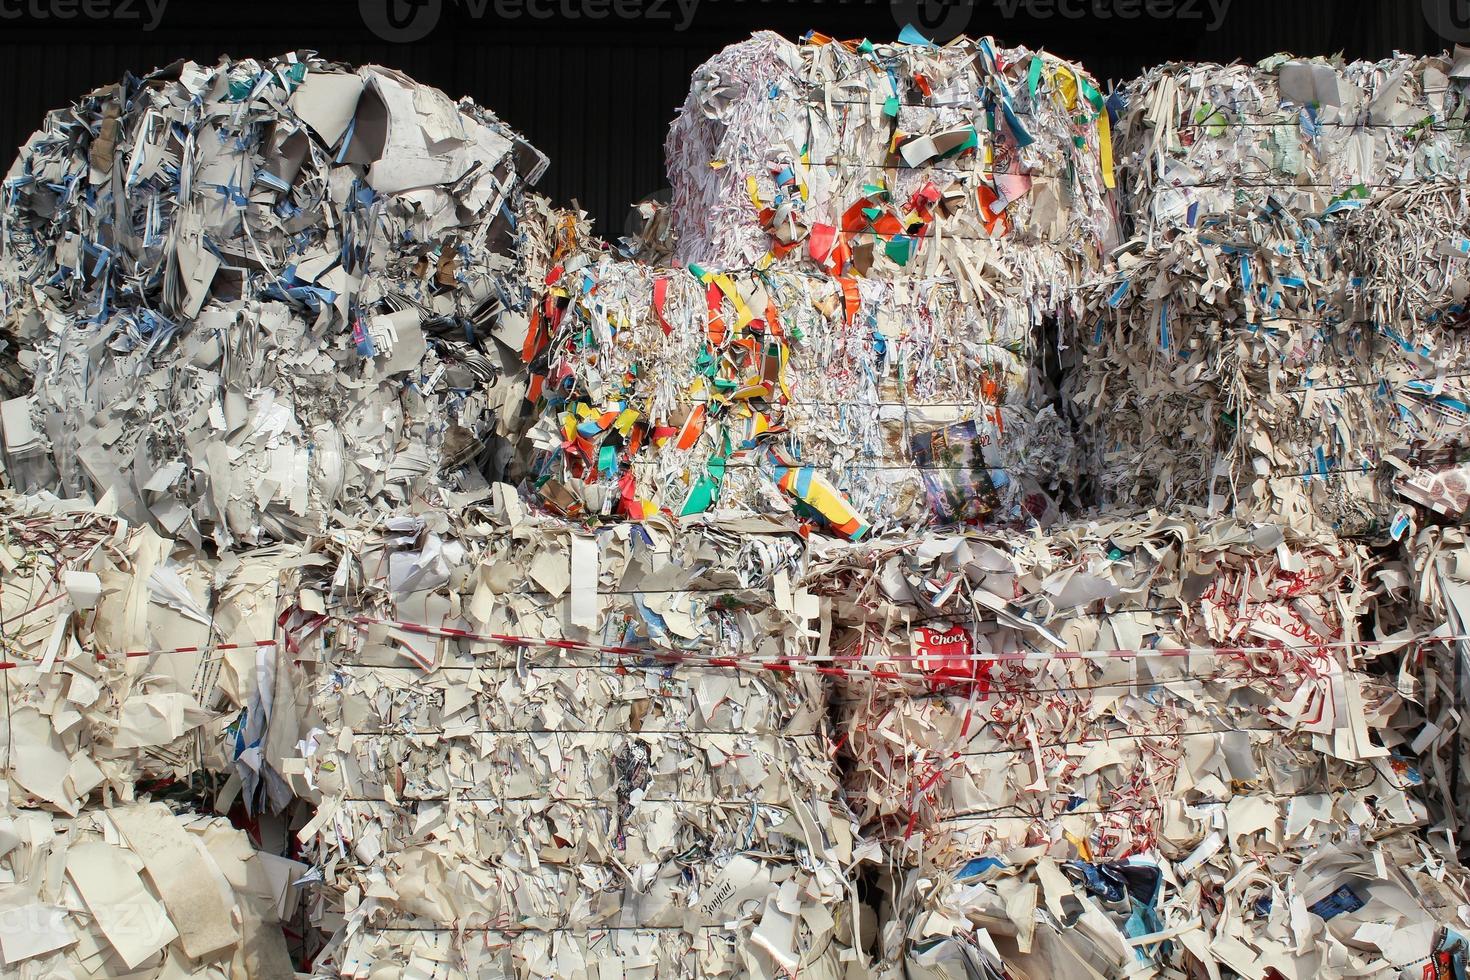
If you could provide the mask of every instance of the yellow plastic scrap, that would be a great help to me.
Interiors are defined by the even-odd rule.
[[[634,409],[624,409],[618,416],[614,423],[614,427],[622,437],[627,438],[640,416],[640,413]]]
[[[721,291],[733,304],[737,313],[736,330],[742,329],[754,320],[755,316],[740,294],[738,288],[732,278],[727,274],[713,275],[713,281]]]
[[[763,210],[764,206],[760,198],[757,180],[754,176],[747,176],[746,181],[746,187],[749,198],[757,211]]]

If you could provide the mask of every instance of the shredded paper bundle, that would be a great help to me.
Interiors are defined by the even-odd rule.
[[[468,975],[598,977],[615,968],[627,976],[845,975],[857,928],[847,867],[854,861],[855,833],[839,792],[820,676],[765,672],[756,665],[798,655],[817,643],[816,604],[797,586],[804,552],[795,533],[774,523],[677,529],[668,521],[616,525],[597,532],[522,514],[514,489],[501,485],[495,509],[461,525],[442,513],[391,519],[381,531],[339,531],[320,553],[331,558],[301,580],[302,607],[287,625],[305,660],[321,662],[311,682],[318,725],[307,735],[304,780],[321,801],[301,835],[326,875],[322,924],[340,924],[322,962],[349,976],[369,976],[395,962],[412,971],[449,957]]]
[[[1463,343],[1453,325],[1459,300],[1453,232],[1439,221],[1454,205],[1443,178],[1465,168],[1465,59],[1400,57],[1379,64],[1291,60],[1282,55],[1255,66],[1167,65],[1130,84],[1118,126],[1118,158],[1133,238],[1115,253],[1115,267],[1083,290],[1089,310],[1068,384],[1082,414],[1100,504],[1116,506],[1192,506],[1309,523],[1347,535],[1403,535],[1414,519],[1404,500],[1421,503],[1428,494],[1396,493],[1395,477],[1440,463],[1464,442]]]
[[[538,454],[532,468],[540,497],[567,516],[640,518],[661,511],[683,517],[733,509],[769,513],[796,511],[830,533],[859,539],[875,525],[1014,523],[1050,519],[1075,467],[1070,434],[1054,407],[1033,396],[1043,386],[1024,312],[964,300],[949,280],[848,281],[781,271],[739,274],[655,270],[627,263],[581,257],[558,266],[526,340],[542,408],[528,439]]]
[[[338,507],[350,513],[377,499],[402,504],[415,485],[437,475],[450,482],[483,440],[494,440],[506,392],[495,386],[504,368],[481,341],[498,310],[526,304],[515,270],[514,214],[523,184],[540,176],[547,161],[490,113],[382,68],[349,69],[310,56],[263,62],[182,63],[90,93],[72,110],[54,113],[22,150],[4,183],[7,204],[1,272],[12,331],[34,344],[35,395],[5,403],[3,423],[11,477],[22,490],[58,486],[69,494],[114,492],[121,514],[198,544],[255,545],[317,532]]]
[[[1224,522],[1202,524],[1156,518],[1062,525],[1043,537],[974,537],[891,543],[876,554],[836,549],[818,579],[839,595],[835,667],[851,672],[839,685],[850,804],[896,865],[883,944],[888,963],[907,955],[909,975],[940,976],[966,962],[986,976],[1005,966],[1029,975],[1070,975],[1087,967],[1105,976],[1142,975],[1195,958],[1213,975],[1225,967],[1250,977],[1269,967],[1288,977],[1399,966],[1422,955],[1464,898],[1459,876],[1443,880],[1444,857],[1403,835],[1429,823],[1411,737],[1426,717],[1406,696],[1421,648],[1405,641],[1388,585],[1362,546],[1307,539],[1285,527]],[[1350,868],[1349,897],[1397,893],[1399,904],[1362,913],[1382,930],[1371,943],[1346,943],[1340,931],[1283,914],[1296,901],[1306,910],[1340,885]],[[1363,837],[1407,852],[1421,871],[1438,873],[1449,889],[1423,908],[1410,897],[1424,889],[1360,859],[1332,870],[1326,890],[1318,850],[1333,843],[1355,850]],[[1247,873],[1255,855],[1272,854],[1237,900],[1265,908],[1244,918],[1212,889]],[[1388,636],[1362,635],[1367,619],[1393,629]]]
[[[1069,283],[1097,265],[1114,229],[1107,191],[1112,182],[1108,117],[1098,85],[1082,68],[1046,53],[1000,47],[991,39],[960,39],[948,45],[837,42],[815,35],[798,45],[765,31],[725,49],[695,72],[689,97],[670,129],[666,143],[677,260],[730,269],[781,261],[842,275],[894,278],[945,275],[977,292],[1010,294],[1049,312],[1067,304]]]
[[[1394,513],[1377,470],[1388,453],[1447,420],[1434,391],[1432,358],[1360,320],[1327,226],[1313,219],[1301,219],[1268,205],[1247,207],[1150,247],[1140,239],[1118,257],[1118,271],[1087,290],[1098,312],[1089,336],[1083,337],[1069,385],[1080,407],[1100,503],[1115,507],[1188,506],[1322,523],[1346,535],[1385,530]]]

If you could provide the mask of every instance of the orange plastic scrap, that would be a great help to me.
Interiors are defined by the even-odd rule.
[[[777,337],[783,337],[784,333],[780,318],[778,309],[773,300],[768,299],[764,321],[767,329],[772,336]]]
[[[998,237],[1008,235],[1011,227],[1008,213],[999,196],[988,187],[981,185],[978,189],[978,196],[981,209],[986,216],[986,232],[993,237]]]
[[[690,449],[697,441],[704,429],[706,410],[704,404],[696,404],[691,410],[679,430],[675,445],[680,450]]]
[[[873,222],[873,231],[877,234],[883,236],[892,236],[904,233],[904,227],[896,215],[890,212],[886,212]]]
[[[727,328],[721,312],[723,293],[718,285],[712,282],[708,285],[706,296],[708,311],[707,336],[712,347],[719,347],[723,345],[727,332]]]
[[[783,243],[775,242],[771,245],[770,254],[772,258],[778,259],[799,250],[802,243],[799,239],[788,243]]]
[[[530,324],[526,334],[521,353],[522,360],[527,364],[531,363],[540,352],[544,345],[543,334],[543,320],[539,307],[533,307]]]
[[[841,287],[844,299],[845,321],[851,323],[860,308],[861,302],[859,290],[856,280],[848,276],[840,276],[837,280]]]
[[[854,233],[866,230],[869,224],[869,218],[865,211],[874,206],[875,202],[869,198],[865,197],[860,199],[848,208],[842,218],[842,231],[850,233]]]
[[[852,259],[852,249],[845,235],[839,238],[837,245],[831,251],[826,269],[829,274],[835,276],[841,276]]]

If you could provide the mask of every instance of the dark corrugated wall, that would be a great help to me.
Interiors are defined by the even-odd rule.
[[[28,6],[46,12],[74,9],[80,0],[0,0],[0,153],[8,158],[48,111],[131,70],[144,70],[182,57],[211,61],[223,51],[239,56],[276,54],[294,48],[314,48],[331,59],[388,64],[456,95],[469,94],[523,132],[549,155],[553,164],[541,187],[562,203],[575,198],[594,215],[605,234],[620,235],[629,203],[664,186],[662,143],[666,125],[682,102],[691,71],[718,48],[764,27],[795,37],[811,26],[840,35],[891,39],[898,33],[893,4],[868,0],[797,3],[790,0],[701,0],[686,31],[654,18],[589,20],[475,17],[471,0],[446,0],[437,28],[415,44],[389,44],[369,33],[356,2],[261,0],[253,5],[171,0],[155,30],[147,33],[136,20],[12,16]],[[1464,0],[1234,0],[1217,32],[1190,18],[1066,18],[1052,12],[1060,1],[1073,11],[1110,10],[1123,0],[977,0],[968,10],[969,33],[991,33],[1006,41],[1038,45],[1084,62],[1102,79],[1127,77],[1152,62],[1184,59],[1253,60],[1278,50],[1381,58],[1396,48],[1424,52],[1446,46],[1427,25],[1424,3],[1455,4]],[[1163,3],[1206,12],[1209,0],[1131,0],[1134,4]],[[141,0],[89,0],[98,4],[141,12]],[[577,11],[594,0],[548,0]],[[656,0],[630,0],[647,10]]]

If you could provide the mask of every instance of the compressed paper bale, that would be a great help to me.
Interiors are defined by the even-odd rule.
[[[625,964],[632,955],[659,973],[768,971],[789,956],[815,976],[842,976],[844,956],[855,955],[845,866],[854,859],[854,832],[832,760],[823,680],[814,673],[767,672],[753,662],[800,654],[815,643],[811,611],[792,594],[804,551],[793,525],[772,520],[680,526],[662,517],[598,529],[526,514],[508,526],[503,498],[458,513],[434,512],[388,520],[386,528],[341,529],[331,542],[332,564],[304,572],[301,592],[324,597],[329,614],[359,618],[361,629],[335,633],[311,679],[313,731],[301,741],[304,777],[322,793],[317,815],[300,833],[307,848],[323,857],[349,849],[326,878],[326,912],[347,912],[354,894],[376,894],[373,912],[336,930],[320,961],[334,969],[398,962],[415,954],[411,936],[461,921],[472,930],[462,939],[446,934],[441,951],[472,970],[500,961],[516,969],[595,977],[599,968],[564,932],[587,928],[608,929]],[[765,910],[777,895],[796,925],[785,946],[769,930]],[[312,645],[322,622],[316,616],[291,617],[293,643]],[[590,627],[572,613],[580,606],[592,611]],[[471,937],[497,936],[493,953]],[[770,946],[747,948],[758,931]],[[333,583],[354,581],[350,597]]]
[[[1392,589],[1369,586],[1374,560],[1368,547],[1279,525],[1152,516],[1071,521],[1034,536],[992,534],[852,543],[818,542],[807,581],[832,605],[837,696],[849,803],[887,859],[915,870],[875,879],[884,893],[883,960],[921,977],[949,971],[1185,970],[1191,956],[1215,970],[1266,956],[1283,975],[1347,975],[1346,955],[1375,970],[1424,956],[1455,941],[1443,932],[1467,885],[1462,867],[1436,856],[1418,831],[1432,819],[1453,821],[1444,792],[1426,806],[1418,766],[1444,767],[1447,741],[1406,745],[1426,715],[1395,692],[1391,675],[1412,664],[1405,636],[1438,628],[1433,614]],[[1305,896],[1294,920],[1305,947],[1285,942],[1286,916],[1265,915],[1286,895]],[[1365,828],[1395,854],[1371,856],[1360,847]],[[1443,569],[1457,568],[1459,532],[1444,541]],[[1414,926],[1393,936],[1385,924],[1401,914]],[[935,600],[933,582],[950,586]]]
[[[1112,179],[1107,117],[1098,85],[1082,68],[1050,54],[996,46],[991,39],[960,38],[945,46],[835,42],[818,34],[797,45],[767,31],[721,51],[693,73],[690,92],[665,141],[676,260],[731,269],[771,261],[841,274],[899,278],[948,275],[977,293],[996,291],[1035,301],[1039,310],[1057,311],[1068,303],[1068,286],[1099,265],[1114,224],[1105,195]]]
[[[321,528],[334,510],[359,511],[379,501],[402,502],[421,481],[485,483],[468,458],[440,454],[449,428],[492,443],[506,431],[497,379],[510,371],[487,338],[499,314],[523,303],[515,215],[547,160],[489,112],[381,67],[350,67],[293,55],[265,61],[184,62],[92,93],[49,119],[23,148],[6,178],[6,259],[0,271],[9,311],[35,341],[33,425],[45,435],[57,473],[50,474],[8,443],[12,475],[23,488],[114,495],[122,514],[195,544],[228,548],[296,538]]]
[[[532,370],[547,372],[538,392],[538,422],[530,431],[533,484],[546,505],[569,515],[611,514],[638,519],[661,509],[677,516],[730,512],[781,513],[794,508],[834,533],[860,538],[872,526],[1048,522],[1071,486],[1072,435],[1052,406],[1025,302],[1001,296],[980,304],[965,301],[957,284],[946,279],[865,280],[845,286],[827,277],[775,271],[761,274],[655,270],[642,265],[578,256],[559,268],[534,330]]]
[[[10,635],[6,695],[18,724],[11,740],[16,762],[12,798],[74,815],[100,798],[131,800],[139,781],[190,778],[199,767],[224,771],[234,764],[238,746],[229,728],[258,696],[256,657],[273,649],[277,578],[296,555],[289,547],[226,563],[205,559],[85,503],[16,495],[0,493],[0,531],[26,562],[7,561],[0,610]]]
[[[1466,81],[1456,59],[1397,57],[1377,63],[1274,57],[1255,66],[1170,64],[1125,86],[1115,142],[1133,239],[1115,254],[1117,267],[1084,290],[1089,311],[1067,368],[1066,386],[1082,412],[1082,437],[1103,506],[1190,506],[1287,520],[1358,536],[1401,538],[1415,522],[1415,508],[1439,495],[1431,485],[1464,440],[1463,344],[1455,330],[1455,258],[1440,252],[1450,230],[1439,227],[1454,205],[1442,182],[1463,160]],[[1417,489],[1394,477],[1417,468],[1425,475]],[[1402,268],[1408,289],[1390,282]]]
[[[1236,210],[1240,196],[1262,203],[1269,197],[1293,215],[1314,215],[1352,209],[1365,200],[1431,180],[1449,178],[1463,171],[1468,154],[1460,133],[1467,117],[1466,78],[1462,54],[1420,57],[1400,54],[1377,62],[1275,55],[1256,64],[1169,63],[1149,70],[1122,88],[1122,100],[1127,106],[1116,124],[1116,157],[1134,231],[1198,226],[1212,216]]]
[[[1116,519],[1064,524],[1035,539],[982,538],[989,564],[1013,563],[1009,571],[986,570],[974,559],[976,539],[932,542],[928,561],[893,550],[863,590],[847,597],[867,618],[837,617],[836,664],[853,670],[839,681],[854,806],[865,823],[883,833],[932,835],[934,847],[966,853],[967,830],[957,818],[968,814],[973,831],[1018,839],[1039,831],[1010,811],[1024,802],[1035,820],[1072,821],[1100,857],[1155,846],[1159,812],[1129,813],[1142,781],[1182,793],[1204,780],[1203,764],[1218,752],[1221,784],[1258,778],[1249,757],[1267,747],[1272,732],[1307,732],[1335,739],[1333,755],[1368,767],[1383,751],[1366,742],[1368,718],[1343,689],[1379,690],[1378,684],[1354,669],[1350,651],[1370,596],[1362,590],[1367,550],[1270,526]],[[921,597],[903,583],[966,577],[943,605],[907,628],[883,625],[914,618]],[[836,564],[822,566],[822,590],[836,589],[866,561],[854,548]]]
[[[1075,287],[1098,268],[1113,233],[1109,120],[1098,86],[1083,70],[1051,55],[963,39],[947,46],[835,43],[819,36],[797,45],[764,31],[721,52],[693,74],[690,94],[665,143],[674,197],[662,215],[676,234],[674,258],[690,276],[569,254],[556,269],[523,355],[545,382],[531,391],[545,405],[533,430],[535,483],[546,503],[563,514],[690,515],[729,509],[767,513],[793,509],[831,531],[855,538],[890,525],[1050,522],[1073,489],[1074,452],[1047,376],[1056,359],[1054,321],[1080,312]]]

